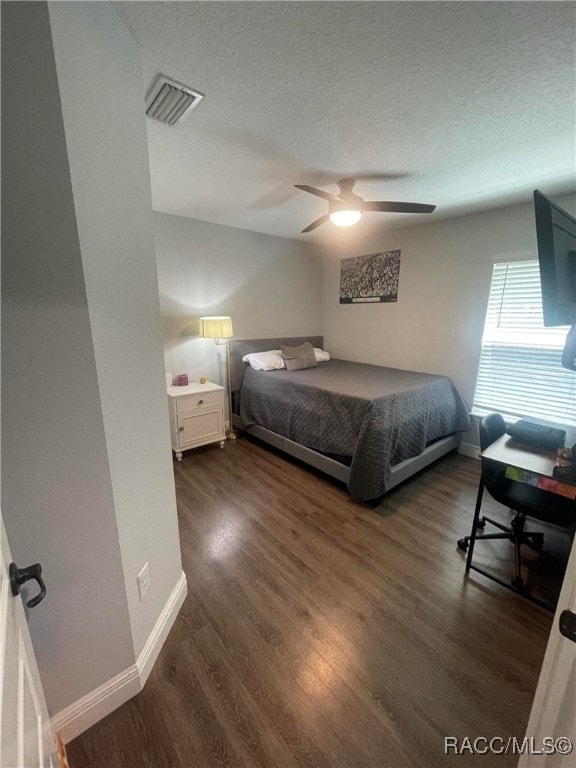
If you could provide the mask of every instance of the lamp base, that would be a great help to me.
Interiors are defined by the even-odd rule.
[[[233,429],[230,429],[226,430],[225,435],[228,440],[234,440],[238,439],[239,435],[238,431],[232,428]]]

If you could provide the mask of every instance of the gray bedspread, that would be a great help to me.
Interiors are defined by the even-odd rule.
[[[313,368],[296,371],[258,371],[246,366],[240,397],[240,416],[244,428],[257,424],[307,447],[321,452],[351,457],[351,471],[348,489],[353,499],[361,501],[373,499],[385,493],[391,466],[421,453],[428,444],[451,433],[468,429],[470,421],[467,406],[449,378],[440,376],[332,359]]]

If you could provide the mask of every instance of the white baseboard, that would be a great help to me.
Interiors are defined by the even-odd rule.
[[[54,730],[66,744],[138,693],[142,690],[137,665],[135,664],[89,693],[60,712],[52,718],[52,725]]]
[[[57,714],[52,719],[52,726],[65,744],[69,742],[127,701],[142,690],[187,594],[186,575],[182,572],[150,635],[135,664],[126,669]]]
[[[155,624],[153,630],[139,656],[136,662],[142,689],[162,648],[170,630],[187,595],[187,585],[185,573],[183,571],[178,581]]]
[[[480,455],[480,450],[479,446],[468,443],[461,442],[458,449],[458,453],[469,457],[478,459]]]

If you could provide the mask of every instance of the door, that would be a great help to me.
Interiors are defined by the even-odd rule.
[[[9,574],[9,565],[12,561],[4,524],[0,514],[0,766],[18,768],[47,767],[54,768],[59,764],[56,744],[30,639],[22,598],[13,595]],[[29,599],[33,599],[36,589],[31,586]]]
[[[576,539],[572,547],[538,683],[524,742],[525,749],[519,761],[519,768],[573,768],[576,762]],[[562,623],[567,637],[559,630]]]

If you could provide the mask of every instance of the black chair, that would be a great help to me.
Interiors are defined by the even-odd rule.
[[[473,569],[505,586],[522,593],[525,587],[521,572],[521,560],[522,545],[526,545],[542,554],[544,533],[525,530],[527,518],[533,518],[566,529],[572,537],[576,523],[576,502],[572,500],[527,484],[507,478],[504,465],[482,458],[481,476],[471,535],[458,540],[458,546],[462,551],[467,551],[466,572]],[[515,550],[515,574],[510,585],[484,570],[472,565],[474,546],[477,540],[507,539],[513,543]],[[506,432],[506,427],[503,417],[496,412],[482,418],[479,427],[481,452]],[[488,491],[493,498],[516,513],[509,526],[485,516],[479,517],[484,489]],[[499,529],[499,533],[478,534],[477,529],[484,529],[486,522]],[[535,602],[549,609],[554,608],[529,595],[524,595]]]

